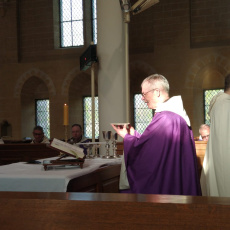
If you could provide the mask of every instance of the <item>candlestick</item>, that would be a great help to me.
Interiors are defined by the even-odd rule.
[[[66,104],[64,104],[64,110],[63,119],[63,123],[65,126],[69,125],[69,121],[68,110],[68,105]]]
[[[64,125],[64,129],[66,129],[64,131],[65,141],[67,144],[68,138],[68,126],[66,125]]]

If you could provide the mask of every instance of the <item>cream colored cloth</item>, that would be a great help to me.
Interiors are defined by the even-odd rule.
[[[230,197],[230,95],[223,93],[218,93],[212,100],[210,104],[210,109],[209,113],[211,121],[210,130],[210,134],[207,146],[203,164],[203,169],[201,175],[201,184],[202,192],[203,196],[211,196],[226,197]]]
[[[50,141],[49,140],[45,135],[42,141],[42,142],[39,143],[46,144],[50,144]],[[31,143],[32,144],[34,144],[35,143],[33,139]]]
[[[122,190],[128,189],[130,188],[129,183],[127,177],[127,173],[125,164],[124,159],[124,153],[121,158],[121,169],[120,174],[119,189]]]
[[[161,104],[157,107],[155,112],[169,111],[177,114],[184,118],[184,119],[189,127],[190,125],[190,120],[183,106],[183,102],[181,96],[179,95],[180,96],[176,96],[172,97],[167,101]]]
[[[7,165],[0,166],[0,191],[35,192],[66,192],[68,184],[70,180],[90,173],[102,167],[113,165],[121,164],[121,159],[106,159],[96,158],[94,159],[85,159],[85,161],[82,169],[78,166],[70,166],[62,167],[64,166],[51,167],[49,170],[45,171],[43,165],[39,164],[28,164],[24,162],[15,163]],[[43,160],[55,160],[58,158],[56,157],[44,159],[39,161],[43,162]],[[74,159],[72,158],[64,158],[67,159]]]

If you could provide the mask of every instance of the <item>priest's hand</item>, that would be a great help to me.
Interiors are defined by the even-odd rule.
[[[117,125],[111,124],[111,125],[118,134],[119,135],[123,138],[124,138],[126,134],[134,135],[134,130],[135,132],[134,128],[129,125]]]
[[[129,125],[129,129],[127,130],[129,130],[129,134],[133,136],[134,136],[135,130],[132,126]]]

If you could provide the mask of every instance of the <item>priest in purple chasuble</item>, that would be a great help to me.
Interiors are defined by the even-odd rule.
[[[193,138],[193,134],[190,128],[190,121],[183,107],[181,96],[176,96],[169,99],[169,84],[167,80],[163,75],[155,74],[146,78],[142,83],[142,100],[147,104],[150,109],[155,109],[155,114],[151,122],[142,135],[135,131],[133,127],[121,127],[112,125],[115,130],[120,136],[124,138],[124,157],[121,169],[120,188],[121,192],[148,194],[161,194],[184,195],[192,195],[194,196],[201,195],[201,191],[198,173],[197,161],[195,149],[195,144]]]

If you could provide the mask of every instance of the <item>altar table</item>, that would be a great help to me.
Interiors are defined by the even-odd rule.
[[[55,167],[55,168],[45,171],[42,164],[28,164],[25,162],[14,163],[8,165],[0,166],[0,191],[41,192],[67,192],[67,187],[70,181],[75,179],[80,178],[103,168],[105,169],[110,166],[116,165],[120,166],[121,162],[121,158],[113,159],[105,159],[97,158],[95,159],[86,159],[82,169],[78,166]],[[47,158],[50,159],[57,159],[55,158]]]

